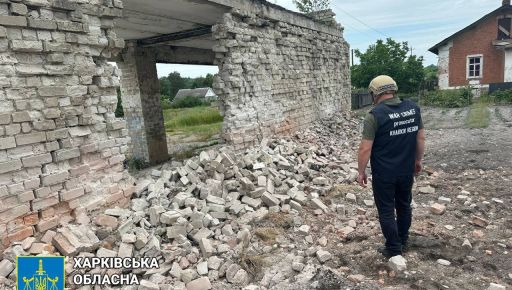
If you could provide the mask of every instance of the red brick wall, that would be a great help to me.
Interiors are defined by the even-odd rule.
[[[483,78],[479,79],[481,84],[498,83],[504,81],[504,52],[495,48],[491,42],[497,38],[497,18],[493,16],[481,23],[476,27],[456,37],[453,41],[453,46],[450,50],[449,71],[449,86],[461,86],[468,85],[470,81],[466,78],[467,72],[467,55],[483,54]]]

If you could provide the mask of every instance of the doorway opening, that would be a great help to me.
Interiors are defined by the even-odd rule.
[[[169,155],[176,160],[188,158],[205,149],[217,146],[222,143],[221,134],[223,119],[219,106],[219,100],[213,88],[213,80],[218,71],[218,66],[201,65],[157,64],[157,69],[160,87],[161,105],[163,113]]]

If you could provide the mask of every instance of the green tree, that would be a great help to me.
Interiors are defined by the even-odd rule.
[[[363,88],[367,87],[371,80],[378,75],[388,75],[395,79],[401,92],[408,93],[414,92],[419,89],[424,78],[423,61],[423,57],[409,54],[410,49],[407,42],[398,43],[389,37],[386,42],[379,40],[374,44],[370,45],[366,51],[355,50],[355,54],[360,60],[360,64],[352,66],[351,71],[352,81],[352,85],[357,88]]]
[[[117,103],[116,107],[115,112],[114,111],[116,117],[120,118],[124,117],[124,113],[121,96],[121,91],[119,86],[117,89]]]
[[[170,96],[171,92],[171,88],[172,86],[168,78],[166,77],[162,77],[159,79],[160,87],[160,94],[166,96]]]
[[[424,68],[425,77],[425,81],[436,81],[438,77],[438,68],[437,66],[432,64]]]
[[[192,80],[191,88],[199,88],[212,87],[213,83],[213,75],[211,74],[207,74],[205,77],[201,76],[196,78]]]
[[[293,0],[294,3],[300,12],[306,14],[323,10],[329,9],[330,5],[330,0]]]
[[[175,71],[175,72],[170,73],[167,78],[168,82],[169,82],[168,95],[171,101],[172,100],[173,100],[177,92],[181,89],[187,88],[186,81],[186,79],[182,78],[180,74],[180,73]]]

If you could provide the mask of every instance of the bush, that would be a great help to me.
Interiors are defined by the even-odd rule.
[[[204,98],[191,96],[187,96],[182,98],[176,99],[171,103],[171,108],[189,108],[201,106],[209,104],[203,99]]]
[[[399,93],[401,92],[397,93],[397,97],[402,100],[408,100],[412,101],[416,103],[419,101],[418,93]]]
[[[471,105],[473,96],[472,93],[471,88],[467,87],[469,88],[465,88],[454,90],[440,90],[427,93],[424,97],[421,98],[421,104],[430,106],[450,108],[458,108],[467,106]]]
[[[126,160],[125,161],[125,168],[126,168],[131,172],[136,172],[149,166],[142,160],[137,158],[131,158]]]
[[[124,117],[124,114],[122,102],[120,89],[118,87],[117,92],[117,105],[115,111],[115,115],[117,118],[121,118]]]
[[[496,91],[489,96],[490,101],[494,102],[495,103],[512,103],[512,90],[510,89],[508,90],[500,90]]]
[[[169,98],[169,97],[165,95],[161,95],[161,106],[163,110],[164,110],[172,108],[172,103]]]

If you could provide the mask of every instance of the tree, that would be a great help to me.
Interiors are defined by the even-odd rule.
[[[175,72],[170,73],[167,78],[168,82],[169,82],[168,89],[168,94],[165,94],[169,96],[170,100],[173,100],[177,92],[181,89],[187,88],[186,81],[186,79],[182,78],[180,74],[180,73],[175,71]]]
[[[330,0],[293,0],[294,3],[301,13],[308,14],[310,13],[319,11],[329,9],[330,5]]]
[[[438,67],[435,65],[432,64],[424,68],[425,77],[425,81],[437,81],[438,75]]]
[[[212,74],[208,74],[204,77],[200,76],[192,80],[191,88],[199,88],[212,87],[213,83],[213,76]]]
[[[400,43],[389,38],[385,41],[379,40],[374,44],[370,45],[364,53],[359,50],[355,50],[355,54],[360,60],[360,64],[352,66],[351,71],[352,81],[352,85],[357,88],[366,88],[372,79],[379,75],[388,75],[395,79],[401,92],[409,93],[418,91],[424,78],[423,61],[423,57],[409,54],[410,49],[407,42]]]
[[[115,111],[115,116],[119,118],[125,117],[124,116],[124,112],[122,103],[121,92],[120,88],[118,86],[117,91],[117,103]]]
[[[160,87],[160,94],[164,96],[170,97],[171,92],[171,88],[172,86],[168,78],[166,77],[162,77],[159,79]]]

